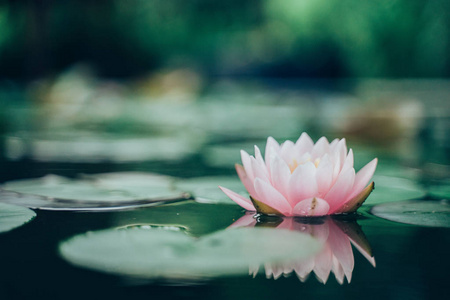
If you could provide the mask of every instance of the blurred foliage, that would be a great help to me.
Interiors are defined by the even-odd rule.
[[[173,1],[156,0],[104,1],[64,1],[43,0],[39,1],[1,1],[0,7],[0,78],[30,79],[53,74],[81,61],[91,64],[103,75],[109,77],[123,77],[138,76],[153,70],[168,67],[190,67],[211,75],[242,75],[284,77],[343,77],[354,76],[405,77],[446,77],[450,75],[450,2],[446,0],[382,0],[374,2],[351,0],[259,0],[217,2],[209,0]]]

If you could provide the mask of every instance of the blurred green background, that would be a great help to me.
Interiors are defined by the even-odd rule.
[[[446,0],[389,0],[369,1],[347,0],[235,0],[223,1],[201,0],[163,0],[97,1],[11,0],[0,2],[0,78],[23,81],[56,74],[79,62],[91,65],[102,77],[113,78],[135,77],[161,68],[188,67],[208,76],[241,76],[334,78],[351,77],[398,77],[402,78],[445,77],[450,76],[450,2]]]
[[[325,135],[329,140],[345,137],[349,146],[355,150],[356,171],[375,157],[379,158],[375,179],[377,188],[364,206],[411,199],[441,200],[450,198],[450,0],[387,0],[369,1],[347,0],[142,0],[114,1],[0,0],[0,183],[21,179],[31,179],[53,174],[70,178],[80,178],[80,174],[138,171],[174,176],[181,190],[193,193],[199,203],[111,213],[68,213],[39,211],[35,221],[1,238],[0,299],[5,294],[27,299],[40,295],[56,298],[79,299],[86,292],[104,297],[163,295],[166,299],[182,294],[189,298],[241,299],[279,297],[279,291],[310,296],[332,296],[336,299],[357,299],[361,293],[370,298],[422,299],[442,297],[448,289],[446,282],[448,234],[443,228],[429,228],[387,224],[374,217],[360,219],[378,260],[376,270],[357,255],[354,284],[342,286],[333,281],[325,287],[312,279],[300,287],[296,276],[276,281],[247,277],[221,279],[197,286],[139,286],[138,282],[121,280],[70,266],[56,254],[57,244],[75,234],[103,228],[170,221],[203,233],[224,228],[243,213],[238,206],[230,205],[228,213],[221,201],[231,202],[216,186],[221,185],[238,190],[243,188],[234,169],[241,148],[253,154],[255,144],[263,149],[269,135],[280,141],[296,140],[304,130],[315,140]]]

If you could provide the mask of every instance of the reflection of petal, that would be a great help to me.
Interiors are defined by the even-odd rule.
[[[372,265],[374,267],[376,267],[375,257],[368,255],[370,254],[352,240],[351,241],[352,245],[369,261]]]
[[[316,256],[314,260],[315,263],[314,272],[317,278],[321,283],[325,284],[327,281],[332,268],[333,254],[331,249],[329,245],[327,244],[326,244],[322,252],[317,255]]]
[[[338,283],[342,285],[344,282],[344,271],[341,265],[338,260],[334,255],[333,257],[332,268],[332,272],[333,272]]]
[[[246,214],[240,218],[228,227],[228,228],[241,227],[253,227],[256,225],[257,221],[254,217],[254,215],[252,214]]]
[[[250,275],[254,278],[255,278],[259,271],[259,265],[250,265],[249,268],[249,275]]]
[[[359,225],[355,222],[343,222],[335,221],[341,230],[348,236],[351,243],[375,268],[375,259],[372,255],[372,250],[366,236]]]
[[[330,273],[333,273],[338,283],[343,284],[346,278],[348,283],[351,282],[354,265],[354,259],[352,245],[375,267],[375,261],[369,244],[359,225],[354,221],[340,221],[329,217],[321,218],[277,218],[275,222],[272,218],[270,223],[261,223],[261,218],[254,218],[248,213],[229,227],[250,226],[268,226],[265,224],[281,229],[294,230],[303,232],[312,236],[323,243],[323,247],[320,253],[309,259],[289,263],[279,264],[265,264],[265,269],[266,277],[277,279],[283,276],[287,276],[294,271],[300,281],[304,282],[313,271],[318,281],[325,284],[328,280]],[[253,266],[250,270],[250,274],[254,276],[258,273],[259,268]]]
[[[277,228],[282,229],[284,229],[293,230],[294,228],[295,223],[293,218],[283,218],[283,220],[281,224],[277,226]]]
[[[310,273],[313,271],[314,267],[314,259],[309,259],[311,260],[304,260],[300,262],[293,264],[294,266],[294,270],[298,278],[303,282],[308,278]]]
[[[341,266],[343,270],[342,271],[347,275],[347,279],[349,278],[348,274],[350,274],[350,278],[354,267],[354,260],[353,253],[350,241],[347,235],[342,231],[339,228],[334,222],[330,222],[330,230],[333,234],[330,234],[327,242],[329,244],[334,256],[337,260]]]

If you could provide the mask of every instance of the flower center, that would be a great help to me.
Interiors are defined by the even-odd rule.
[[[290,169],[291,173],[293,173],[298,166],[306,163],[312,160],[310,159],[312,158],[308,158],[308,159],[304,161],[299,163],[296,159],[292,159],[294,160],[288,165]],[[320,158],[316,158],[313,162],[316,168],[319,166],[320,162]]]
[[[316,158],[318,159],[315,159],[314,164],[317,169],[320,163],[320,158]]]
[[[289,164],[289,167],[292,174],[296,168],[297,168],[299,164],[296,159],[292,159],[294,160]]]

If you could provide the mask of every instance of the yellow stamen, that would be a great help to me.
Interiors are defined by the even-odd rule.
[[[289,165],[289,167],[292,174],[296,168],[297,168],[299,164],[295,158]]]
[[[315,167],[317,168],[320,163],[320,158],[317,158],[314,162]]]

